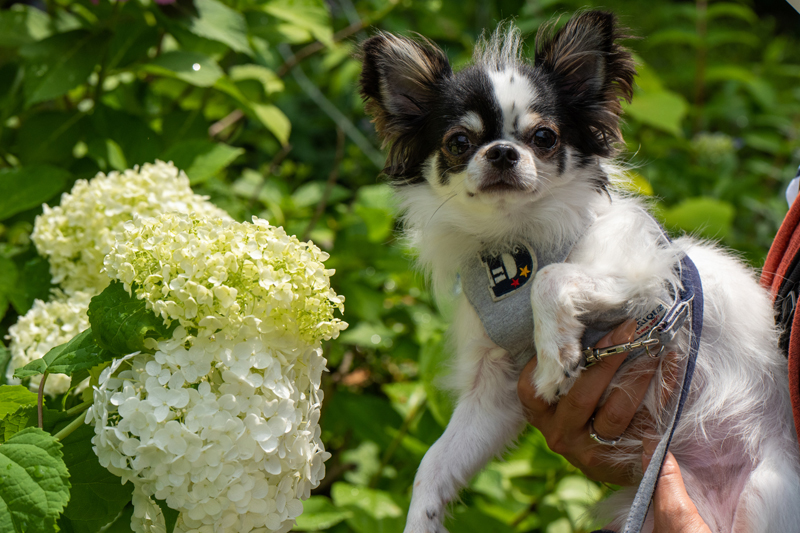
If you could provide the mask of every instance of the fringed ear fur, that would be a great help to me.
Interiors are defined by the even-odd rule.
[[[453,74],[446,56],[443,51],[428,41],[417,41],[385,33],[381,33],[361,43],[360,52],[363,68],[360,82],[362,95],[366,102],[365,109],[371,115],[384,146],[390,146],[385,173],[393,178],[410,178],[422,161],[416,151],[421,149],[420,143],[414,143],[414,137],[426,126],[433,105],[440,94],[443,82]]]
[[[591,129],[596,142],[593,150],[600,155],[609,155],[613,150],[612,145],[622,140],[619,124],[619,117],[622,111],[620,98],[630,102],[633,90],[633,79],[636,73],[633,59],[629,51],[618,43],[619,39],[628,38],[625,29],[619,26],[613,13],[598,11],[589,11],[573,16],[564,27],[553,35],[551,27],[540,29],[536,39],[536,65],[551,73],[565,105],[579,115]]]

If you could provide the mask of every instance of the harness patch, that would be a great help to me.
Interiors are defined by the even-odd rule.
[[[511,251],[494,255],[479,253],[479,258],[485,267],[488,278],[488,287],[493,301],[497,301],[506,297],[526,284],[535,274],[537,270],[537,259],[532,250],[527,245],[516,245]]]

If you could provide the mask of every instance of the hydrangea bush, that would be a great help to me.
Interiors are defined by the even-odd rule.
[[[180,511],[176,531],[288,531],[303,508],[299,500],[307,498],[325,474],[324,463],[328,456],[320,439],[320,378],[325,366],[320,341],[337,337],[346,324],[332,314],[343,309],[343,298],[332,292],[323,262],[328,256],[311,243],[303,243],[255,217],[252,223],[169,213],[156,218],[137,217],[126,223],[105,259],[105,272],[167,323],[176,325],[171,338],[147,339],[147,350],[128,356],[103,371],[86,421],[95,424],[94,446],[102,465],[136,486],[133,526],[137,532],[161,527],[161,515],[153,497]]]
[[[100,173],[91,180],[78,180],[71,191],[62,195],[60,205],[53,207],[43,204],[43,213],[36,217],[31,237],[39,253],[48,259],[53,283],[56,288],[49,303],[36,299],[32,308],[9,329],[11,361],[7,368],[7,378],[12,385],[20,382],[13,375],[15,370],[38,358],[88,327],[87,309],[91,297],[101,292],[111,281],[103,270],[103,259],[114,243],[114,236],[123,229],[124,223],[136,216],[145,217],[167,212],[185,213],[228,219],[229,215],[208,201],[207,197],[192,193],[187,175],[172,163],[157,161],[120,172]],[[70,379],[63,375],[53,375],[46,381],[44,392],[51,396],[68,392]],[[29,383],[32,388],[37,388],[41,378],[32,378]]]

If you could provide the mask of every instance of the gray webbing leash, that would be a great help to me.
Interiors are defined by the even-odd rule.
[[[688,313],[691,317],[691,333],[689,353],[683,368],[682,385],[667,427],[662,438],[656,448],[641,481],[623,528],[622,533],[638,533],[642,529],[654,494],[660,471],[689,393],[702,333],[703,319],[703,296],[701,280],[695,265],[687,255],[681,260],[681,280],[682,286],[676,302],[654,329],[661,329],[656,333],[660,339],[670,340],[684,322]],[[608,353],[599,350],[593,350],[587,354],[587,362],[595,362],[605,356],[641,347],[649,351],[649,347],[655,343],[647,343],[637,338],[630,344],[607,348]],[[646,337],[652,340],[652,332]]]

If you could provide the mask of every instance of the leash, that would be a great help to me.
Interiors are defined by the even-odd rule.
[[[659,355],[667,342],[671,340],[686,320],[687,316],[691,317],[691,332],[689,353],[684,368],[679,395],[670,416],[670,421],[662,438],[656,448],[641,481],[623,528],[622,533],[639,533],[644,524],[655,490],[660,471],[689,393],[702,333],[703,319],[703,296],[701,280],[696,267],[687,255],[681,261],[681,281],[682,287],[674,304],[657,323],[642,334],[636,336],[632,342],[597,350],[588,349],[584,351],[588,366],[609,355],[642,348],[650,354],[649,347],[661,342],[661,350],[654,357]],[[661,310],[656,308],[648,317],[654,313],[660,316]],[[645,322],[652,322],[646,317]]]

